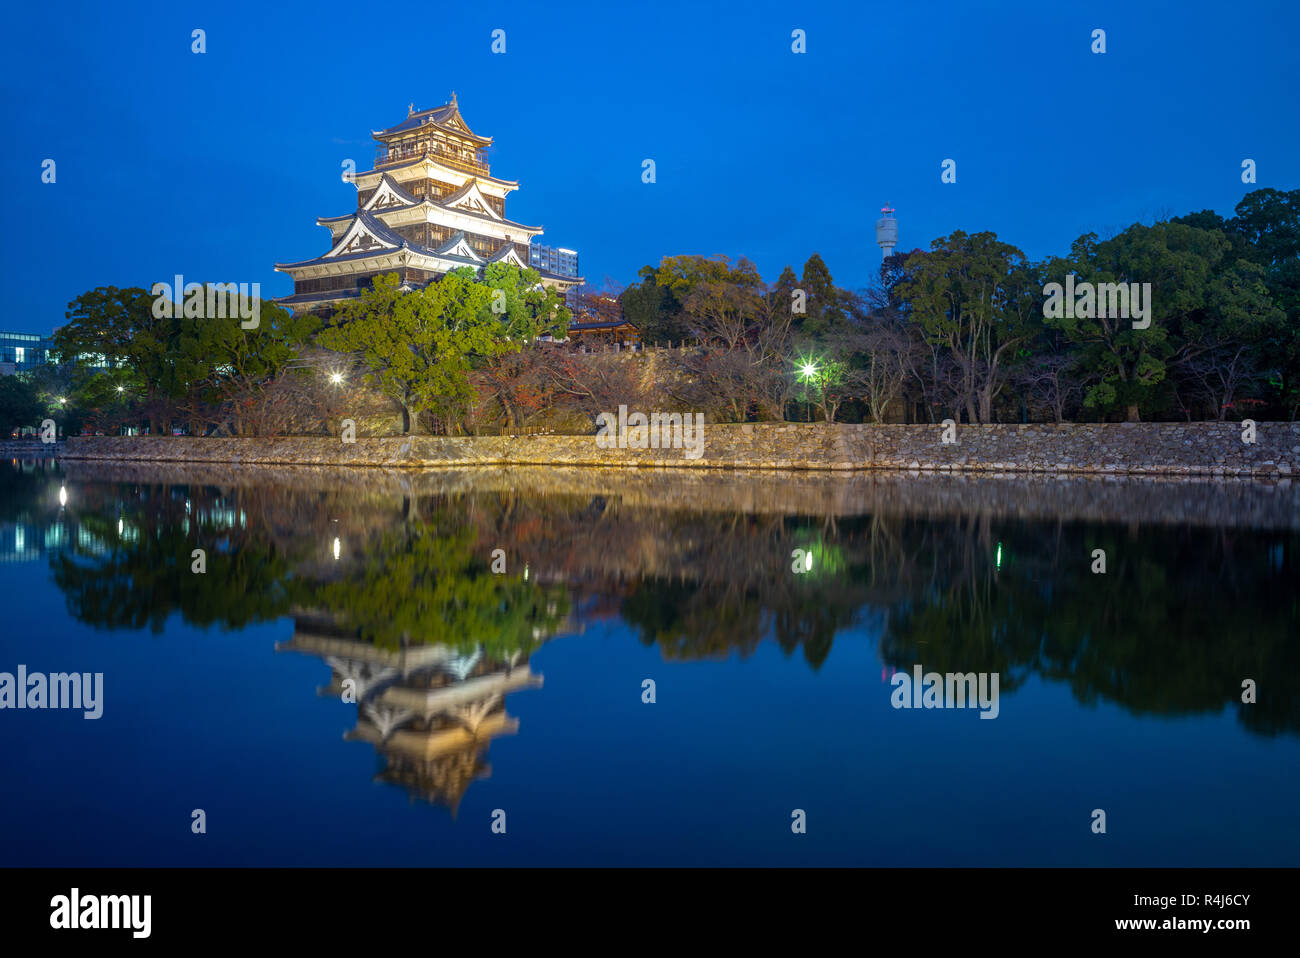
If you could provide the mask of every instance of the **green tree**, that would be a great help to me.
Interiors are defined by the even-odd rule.
[[[509,263],[492,263],[485,268],[482,282],[493,292],[489,302],[490,317],[502,324],[504,334],[511,342],[533,343],[542,335],[549,335],[561,340],[566,336],[571,314],[562,295],[556,288],[542,285],[540,273],[532,268],[523,269]]]
[[[445,412],[468,400],[473,392],[469,378],[473,356],[490,357],[518,347],[505,339],[503,323],[491,311],[492,290],[455,270],[438,281],[414,292],[401,291],[396,273],[379,276],[359,298],[344,305],[318,337],[321,345],[334,351],[359,353],[369,368],[368,379],[402,408],[404,433],[418,432],[419,413],[433,407]]]
[[[15,375],[0,377],[0,438],[9,438],[17,428],[38,426],[45,413],[45,406],[32,383],[25,376]]]
[[[1284,319],[1269,332],[1264,349],[1268,360],[1266,368],[1278,400],[1288,418],[1294,420],[1300,408],[1300,190],[1282,191],[1267,188],[1252,191],[1237,205],[1234,218],[1227,223],[1231,235],[1239,236],[1244,246],[1243,257],[1265,268],[1264,283],[1273,304],[1282,312]]]
[[[176,398],[185,392],[176,375],[177,344],[181,331],[178,321],[167,315],[155,316],[155,297],[142,288],[99,287],[78,297],[67,306],[67,323],[54,333],[54,350],[61,361],[83,366],[98,365],[123,366],[135,372],[145,400],[161,397]]]
[[[231,405],[232,432],[243,434],[241,411],[243,402],[256,401],[275,378],[285,371],[320,329],[321,319],[313,313],[294,313],[273,303],[261,302],[258,307],[259,324],[253,329],[243,329],[240,319],[244,305],[234,293],[223,318],[181,320],[182,330],[178,343],[177,362],[184,364],[192,414],[199,413],[204,405],[214,406],[236,395],[243,401]],[[315,372],[303,370],[302,375],[311,375]]]
[[[682,342],[690,335],[690,327],[681,303],[674,295],[671,289],[657,283],[657,271],[655,267],[645,266],[639,272],[642,281],[625,289],[618,299],[625,319],[637,329],[641,339],[646,342]]]
[[[1204,379],[1217,381],[1210,394],[1230,397],[1239,385],[1239,372],[1228,369],[1246,346],[1279,319],[1269,300],[1258,269],[1232,258],[1233,244],[1224,233],[1172,221],[1134,226],[1101,243],[1093,233],[1077,239],[1068,258],[1048,264],[1049,279],[1063,283],[1067,272],[1075,272],[1078,281],[1098,284],[1150,284],[1150,327],[1134,330],[1131,318],[1111,316],[1053,318],[1046,321],[1080,347],[1081,366],[1098,380],[1086,392],[1085,405],[1103,412],[1123,408],[1129,421],[1138,421],[1144,408],[1151,413],[1163,406],[1163,385],[1171,372],[1195,370]]]
[[[481,645],[489,657],[504,658],[515,652],[530,652],[541,635],[553,635],[569,611],[563,587],[538,585],[519,576],[494,575],[472,529],[465,527],[450,529],[414,522],[385,535],[372,546],[366,564],[345,578],[318,585],[302,583],[295,594],[299,605],[324,613],[366,641],[392,648],[405,644],[443,644],[467,650]]]
[[[993,232],[970,234],[958,231],[934,241],[929,252],[915,253],[906,260],[907,279],[895,287],[896,294],[908,302],[912,318],[919,324],[928,343],[942,347],[956,363],[955,400],[966,409],[968,422],[993,422],[994,401],[1006,384],[1017,347],[1031,337],[1041,317],[1041,287],[1020,250],[998,240]]]
[[[709,283],[734,286],[746,293],[755,293],[764,291],[763,279],[752,263],[743,257],[734,264],[725,256],[680,255],[664,257],[658,267],[645,266],[639,272],[643,282],[638,286],[630,287],[619,297],[625,318],[637,328],[643,341],[681,341],[698,333],[686,307],[691,296],[701,284]]]
[[[825,336],[837,328],[844,318],[839,291],[835,286],[829,269],[818,253],[814,252],[805,263],[798,286],[806,295],[805,314],[795,315],[793,327],[795,335],[801,339],[811,341]],[[787,279],[783,273],[782,280]]]

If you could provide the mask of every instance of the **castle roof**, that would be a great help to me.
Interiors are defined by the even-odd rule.
[[[392,127],[372,133],[373,137],[382,142],[399,135],[427,126],[433,126],[447,133],[487,145],[492,142],[491,138],[479,136],[473,133],[460,115],[454,92],[450,101],[446,104],[429,110],[415,111],[413,105],[405,120]]]
[[[516,228],[523,232],[532,233],[542,233],[542,226],[531,226],[507,219],[496,212],[478,189],[475,181],[471,180],[451,194],[436,200],[416,197],[400,187],[385,174],[381,179],[380,184],[363,209],[367,213],[380,217],[426,204],[432,207],[438,207],[495,224]],[[330,217],[318,217],[318,225],[329,226],[350,220],[357,214],[349,213]],[[396,200],[397,204],[381,205],[389,200]]]
[[[455,170],[455,167],[450,167],[439,162],[437,153],[430,153],[424,152],[399,162],[383,163],[383,170],[374,169],[358,172],[351,175],[350,180],[355,183],[362,178],[372,176],[378,173],[384,174],[425,163]],[[467,174],[462,171],[455,171],[463,175],[471,175],[478,179],[492,182],[513,188],[518,188],[518,181],[508,180],[479,171]]]

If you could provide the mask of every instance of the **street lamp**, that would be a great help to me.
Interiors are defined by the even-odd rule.
[[[329,379],[332,384],[337,385],[341,384],[343,380],[342,374],[336,371],[330,373]]]
[[[806,384],[811,383],[816,383],[819,373],[819,368],[816,362],[810,359],[799,361],[799,379]],[[806,407],[809,422],[812,418],[810,401],[806,400]]]

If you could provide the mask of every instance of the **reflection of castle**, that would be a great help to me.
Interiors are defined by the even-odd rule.
[[[467,654],[445,645],[421,645],[387,650],[342,633],[326,618],[298,613],[293,638],[277,645],[277,651],[299,651],[321,657],[333,669],[330,683],[318,690],[318,694],[356,702],[358,713],[357,726],[345,734],[345,740],[370,742],[387,762],[376,780],[405,786],[413,795],[456,810],[470,783],[491,773],[485,757],[490,740],[499,735],[515,733],[519,722],[505,713],[504,696],[518,689],[542,686],[542,677],[530,671],[527,659],[518,653],[503,661],[486,658],[479,649]]]

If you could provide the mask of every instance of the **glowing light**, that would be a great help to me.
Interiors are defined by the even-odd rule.
[[[1002,545],[999,541],[996,548],[995,563],[995,568],[1000,569],[1002,565]]]
[[[65,404],[67,400],[66,401],[66,397],[58,397],[57,401],[61,404]]]
[[[123,393],[124,391],[124,387],[120,385],[116,387],[116,391],[119,393]]]
[[[59,501],[61,506],[66,506],[68,496],[67,495],[66,485],[61,485],[59,492]]]
[[[342,383],[343,377],[341,373],[335,371],[330,374],[329,378],[331,383],[337,385]]]
[[[815,376],[817,372],[817,368],[815,364],[811,363],[805,363],[801,368],[803,376],[807,378],[811,378]]]
[[[334,537],[332,546],[333,556],[336,561],[340,558],[341,548],[341,542],[339,537]]]
[[[124,531],[124,520],[120,517],[117,526],[118,535],[121,536]]]

